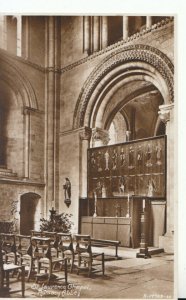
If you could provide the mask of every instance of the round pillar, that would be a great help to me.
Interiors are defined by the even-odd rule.
[[[82,198],[86,198],[87,196],[87,150],[89,147],[90,140],[91,136],[91,129],[87,127],[86,127],[81,130],[79,135],[80,137],[80,141],[81,145],[80,150],[81,148],[80,154],[81,152],[80,161],[80,175],[81,173],[80,180],[80,197]]]
[[[129,25],[128,22],[129,24],[128,20],[128,16],[123,16],[123,39],[127,39],[129,35]]]
[[[102,32],[101,30],[102,36],[102,49],[106,48],[108,45],[108,18],[107,16],[103,16],[101,17],[102,23]]]
[[[99,22],[99,18],[101,17],[97,16],[94,16],[93,31],[93,51],[96,52],[94,51],[99,51],[100,39],[100,32],[99,27],[100,29]]]
[[[146,16],[146,28],[150,28],[152,25],[152,17],[150,16]]]
[[[90,25],[89,16],[85,16],[83,17],[84,33],[84,52],[85,52],[89,53],[90,47]]]

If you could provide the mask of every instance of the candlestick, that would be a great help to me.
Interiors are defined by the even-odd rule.
[[[145,199],[143,199],[143,212],[145,209]]]
[[[97,196],[96,192],[94,192],[94,197],[96,203],[97,201]]]
[[[130,197],[128,192],[128,196],[127,207],[127,212],[126,217],[129,218],[130,216]]]
[[[97,195],[95,191],[94,193],[94,213],[93,217],[97,217]]]

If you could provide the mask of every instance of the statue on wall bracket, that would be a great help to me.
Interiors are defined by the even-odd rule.
[[[64,201],[68,208],[70,206],[71,202],[71,183],[69,179],[70,178],[65,178],[65,182],[63,186],[65,199]]]

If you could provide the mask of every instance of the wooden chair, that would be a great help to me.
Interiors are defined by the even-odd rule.
[[[57,233],[58,241],[58,248],[60,253],[61,251],[63,259],[64,258],[67,258],[67,262],[70,262],[70,271],[72,274],[74,264],[75,252],[73,246],[73,239],[71,234],[69,233]]]
[[[57,232],[53,232],[43,231],[42,233],[42,237],[50,238],[50,241],[51,251],[54,252],[53,250],[55,250],[57,257],[59,253],[58,250],[58,241]]]
[[[35,243],[35,249],[33,254],[36,259],[37,257],[37,266],[36,283],[40,280],[46,279],[47,283],[48,283],[53,280],[60,280],[64,279],[65,280],[65,284],[67,287],[67,263],[66,258],[61,258],[52,256],[50,242],[51,244],[51,240],[50,238],[40,237],[31,237],[32,243]],[[57,264],[60,265],[60,271],[62,271],[62,266],[64,266],[64,277],[58,277],[53,274],[56,272],[55,266],[56,268]],[[44,270],[44,273],[41,273],[42,270]]]
[[[16,246],[15,234],[5,233],[1,233],[2,248],[2,252],[4,257],[5,262],[8,263],[13,262],[11,263],[17,264]]]
[[[24,266],[16,265],[12,263],[10,263],[8,264],[3,262],[3,258],[2,241],[0,241],[0,296],[5,297],[9,296],[10,293],[20,292],[17,290],[10,291],[10,287],[9,276],[11,272],[20,271],[21,271],[21,287],[22,297],[24,297],[25,293],[25,268]],[[6,286],[3,285],[6,283]]]
[[[105,269],[104,260],[104,253],[93,253],[92,250],[91,243],[91,239],[90,235],[83,235],[77,234],[75,235],[76,243],[76,249],[78,256],[78,269],[77,273],[78,275],[81,270],[87,270],[88,272],[88,276],[90,277],[93,273],[102,272],[103,276],[104,274]],[[97,266],[101,266],[101,268],[97,268]],[[83,263],[83,267],[82,265]]]
[[[20,264],[25,266],[25,270],[28,271],[27,281],[29,281],[31,277],[31,274],[35,272],[33,271],[36,271],[36,258],[33,257],[33,249],[34,245],[32,245],[31,240],[31,236],[21,235],[16,235],[17,253],[17,259]]]

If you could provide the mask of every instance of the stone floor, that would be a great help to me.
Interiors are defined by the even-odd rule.
[[[99,273],[94,274],[92,278],[88,278],[86,274],[81,273],[78,275],[74,272],[68,275],[69,286],[67,292],[64,287],[58,283],[54,283],[49,286],[44,283],[42,284],[37,284],[32,280],[26,284],[25,298],[42,298],[40,297],[55,298],[98,298],[111,299],[115,298],[126,299],[174,299],[174,259],[173,255],[164,253],[154,255],[150,258],[146,259],[142,258],[136,258],[136,249],[119,248],[119,254],[122,259],[116,260],[106,256],[105,269],[105,276],[103,276]],[[21,282],[16,282],[16,278],[11,278],[12,283],[10,288],[14,289],[19,287]],[[114,249],[108,249],[104,249],[105,254],[110,255],[114,255]],[[7,297],[21,297],[21,293],[14,293]]]

